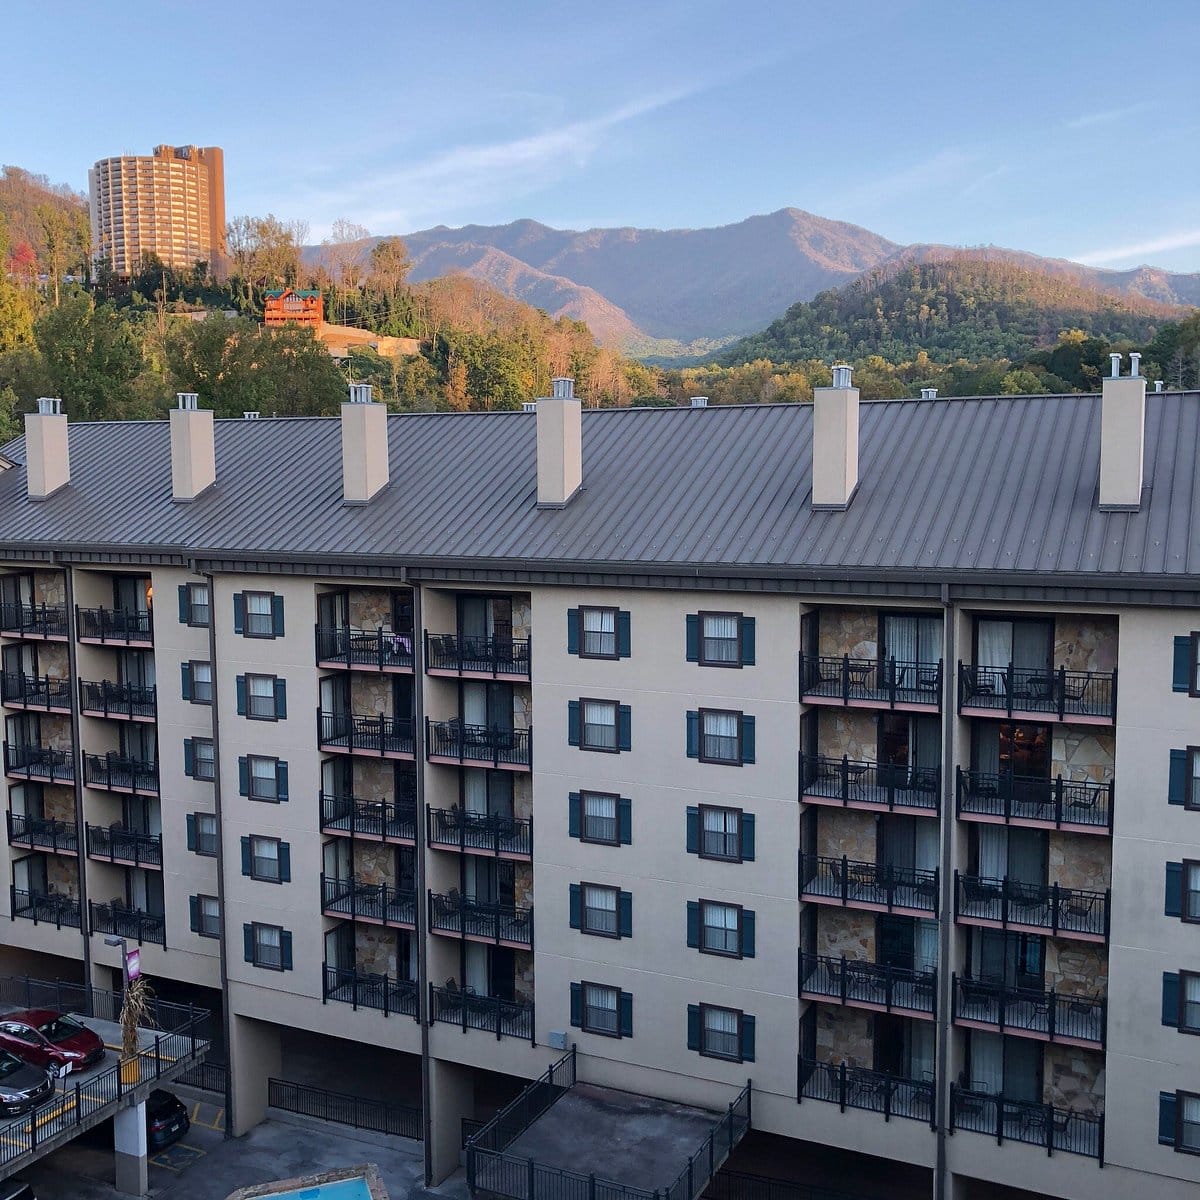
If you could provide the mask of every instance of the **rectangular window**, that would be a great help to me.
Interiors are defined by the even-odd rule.
[[[700,710],[701,735],[700,760],[705,762],[737,764],[741,762],[741,744],[740,740],[741,712],[717,710]]]
[[[582,1027],[585,1031],[611,1036],[619,1036],[619,990],[614,987],[585,983],[583,987],[583,1004]]]
[[[1200,811],[1200,747],[1187,747],[1188,769],[1186,780],[1184,799],[1185,808],[1195,811]]]
[[[741,662],[740,633],[741,627],[741,613],[700,613],[700,653],[699,660],[702,665],[719,666],[739,666]]]
[[[700,1051],[703,1055],[737,1061],[741,1061],[741,1011],[706,1005],[701,1005],[701,1040]]]
[[[1200,973],[1181,971],[1179,975],[1179,1000],[1178,1029],[1183,1032],[1200,1034]]]
[[[619,843],[618,818],[618,796],[611,794],[584,791],[579,795],[582,811],[582,831],[581,836],[583,841],[615,845]]]
[[[276,677],[268,675],[251,675],[246,675],[246,714],[250,719],[263,720],[277,720],[276,695]]]
[[[1182,921],[1192,923],[1200,923],[1200,861],[1190,860],[1184,860],[1182,865],[1183,891]]]
[[[272,593],[260,592],[245,592],[243,595],[245,607],[245,619],[244,632],[247,637],[271,638],[276,636],[274,616],[274,597]]]
[[[1200,1094],[1179,1091],[1177,1095],[1178,1124],[1176,1134],[1176,1149],[1187,1153],[1200,1154]]]
[[[614,608],[598,607],[583,607],[579,609],[581,628],[581,644],[580,653],[582,657],[611,658],[618,658],[616,623],[618,611]]]
[[[253,965],[278,970],[284,969],[282,951],[283,931],[281,927],[254,923],[252,927],[253,935]]]
[[[583,904],[583,917],[582,928],[584,932],[603,936],[618,937],[618,888],[584,883],[582,888]]]
[[[617,703],[613,701],[583,700],[581,704],[582,714],[581,747],[588,749],[617,752]]]
[[[206,661],[191,661],[189,665],[190,669],[190,699],[192,703],[211,704],[213,697],[213,679],[211,663]]]
[[[280,840],[275,838],[253,836],[249,838],[250,860],[250,877],[256,880],[275,882],[281,882],[280,863]]]
[[[195,813],[193,817],[195,826],[195,852],[200,855],[216,857],[217,853],[217,826],[215,814]]]
[[[249,784],[248,797],[255,800],[274,802],[279,801],[278,772],[278,759],[272,757],[256,756],[247,756]]]
[[[209,627],[211,617],[208,583],[188,583],[184,589],[182,609],[181,615],[186,617],[186,625],[198,627]]]
[[[740,957],[741,935],[741,910],[740,906],[701,900],[701,950],[708,953]]]
[[[219,903],[215,896],[196,896],[197,908],[196,932],[205,937],[219,938],[221,933]]]
[[[734,861],[741,861],[741,821],[742,813],[740,809],[700,806],[701,832],[700,857]]]
[[[192,777],[198,780],[213,780],[215,776],[215,757],[212,739],[202,738],[191,739],[192,751]]]

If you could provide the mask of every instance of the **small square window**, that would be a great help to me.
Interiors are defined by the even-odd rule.
[[[195,813],[194,817],[195,831],[195,854],[216,857],[218,848],[217,841],[217,826],[215,814]]]
[[[252,927],[253,933],[253,965],[278,970],[283,970],[282,943],[282,927],[254,923]]]
[[[1184,804],[1187,809],[1194,811],[1200,811],[1200,747],[1194,747],[1187,748],[1188,762],[1188,771],[1185,786]]]
[[[273,838],[254,836],[250,837],[250,877],[256,880],[274,882],[281,882],[280,863],[280,840]]]
[[[197,911],[198,925],[197,932],[203,937],[219,938],[221,933],[220,911],[218,899],[213,896],[206,896],[202,895],[197,897]]]
[[[699,856],[728,861],[741,861],[741,823],[742,813],[741,809],[700,806],[701,839]]]
[[[277,802],[279,798],[278,761],[275,757],[253,756],[247,758],[249,790],[248,794],[250,799],[272,802]]]
[[[741,741],[740,736],[741,712],[718,710],[700,710],[700,731],[701,741],[699,758],[702,762],[737,764],[741,762]]]
[[[581,704],[581,747],[588,749],[616,752],[617,746],[618,704],[614,701],[583,700]]]
[[[246,714],[250,719],[261,720],[277,720],[276,693],[276,677],[268,675],[253,675],[249,674],[245,676],[246,686]]]
[[[616,626],[617,610],[613,608],[601,607],[584,607],[580,609],[581,642],[580,653],[582,657],[617,658]]]
[[[1183,894],[1182,921],[1192,923],[1200,923],[1200,861],[1192,860],[1184,860],[1182,865],[1183,871]]]
[[[193,703],[211,704],[213,697],[213,679],[211,663],[206,661],[192,661],[190,665],[191,683],[191,693],[190,698]]]
[[[618,797],[613,794],[584,791],[580,793],[580,801],[582,820],[582,841],[616,845],[619,841],[618,818]]]
[[[192,740],[193,762],[193,777],[198,780],[213,780],[215,776],[215,759],[213,743],[211,739],[197,738]]]
[[[741,665],[741,645],[740,641],[741,613],[700,613],[700,647],[699,660],[702,665],[735,667]]]
[[[274,595],[267,592],[244,592],[243,596],[245,605],[245,620],[244,631],[246,636],[270,638],[275,636],[273,605]]]
[[[618,888],[584,883],[582,890],[583,904],[583,916],[582,927],[584,932],[605,936],[618,937]]]
[[[1177,1096],[1177,1114],[1176,1148],[1187,1153],[1200,1154],[1200,1094],[1178,1091]]]
[[[741,1062],[741,1011],[706,1005],[701,1005],[701,1054]]]
[[[188,583],[187,588],[187,625],[197,627],[206,627],[210,626],[211,616],[209,589],[207,583]]]
[[[1195,972],[1181,971],[1179,977],[1179,1000],[1178,1029],[1183,1032],[1200,1034],[1200,973]]]
[[[741,951],[741,910],[740,906],[701,900],[701,950],[708,953],[740,957]]]
[[[619,1036],[619,990],[614,987],[585,983],[583,987],[583,1004],[582,1027],[585,1031],[610,1036]]]

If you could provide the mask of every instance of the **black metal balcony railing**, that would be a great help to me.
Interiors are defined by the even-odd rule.
[[[4,742],[4,766],[7,775],[31,781],[54,783],[70,783],[75,779],[73,751],[55,749],[37,745],[14,745]]]
[[[9,844],[54,852],[76,854],[78,850],[78,836],[75,822],[43,817],[32,817],[28,815],[9,811],[6,817]]]
[[[887,658],[857,658],[849,656],[818,656],[802,654],[800,658],[800,693],[802,699],[831,699],[847,705],[857,701],[875,704],[940,707],[943,682],[942,662],[913,662]]]
[[[804,754],[800,755],[802,797],[821,797],[840,802],[843,806],[865,804],[901,811],[920,810],[938,812],[940,805],[940,768],[894,765]]]
[[[165,923],[163,915],[126,907],[114,902],[89,902],[91,932],[122,937],[142,943],[147,942],[165,945]]]
[[[156,714],[156,687],[106,681],[80,681],[80,706],[84,713],[109,717],[146,718],[153,719]]]
[[[126,865],[162,868],[162,837],[113,827],[86,825],[87,851],[89,857]]]
[[[124,756],[112,752],[102,755],[84,754],[84,782],[86,786],[101,789],[157,795],[159,791],[159,780],[157,763]]]
[[[1001,982],[957,976],[953,980],[953,1019],[994,1026],[1001,1032],[1014,1031],[1043,1036],[1052,1041],[1064,1039],[1104,1046],[1106,1038],[1106,997],[1066,994],[1052,990],[1038,990],[1007,986]]]
[[[1112,830],[1114,784],[1065,780],[1060,776],[1048,779],[1001,773],[997,774],[958,768],[956,792],[959,814],[971,814],[1020,821],[1035,821],[1060,827],[1064,825],[1081,825]]]
[[[476,995],[471,989],[461,990],[454,986],[439,987],[430,985],[430,1021],[457,1025],[464,1031],[473,1029],[494,1032],[498,1039],[507,1036],[534,1041],[534,1005],[532,1001],[508,1001],[493,997]]]
[[[65,606],[41,604],[1,603],[0,608],[0,631],[7,635],[16,636],[32,635],[43,638],[66,639],[68,635],[68,624]]]
[[[384,800],[368,801],[349,796],[336,796],[321,792],[320,797],[322,831],[416,842],[417,813],[415,799],[398,803]]]
[[[959,686],[959,708],[984,709],[1007,713],[1030,712],[1056,716],[1060,720],[1078,717],[1115,720],[1117,672],[1069,671],[1063,668],[1050,669],[980,666],[960,662],[958,666]]]
[[[828,897],[845,905],[862,904],[935,912],[938,906],[938,871],[910,868],[851,860],[845,857],[831,857],[801,853],[800,858],[800,889],[803,896]]]
[[[429,809],[427,813],[429,845],[440,848],[528,857],[532,854],[532,820],[507,815],[469,812],[456,806],[449,809]]]
[[[408,928],[416,928],[416,891],[399,890],[387,884],[370,884],[359,880],[334,878],[321,874],[322,911],[328,914],[345,916],[351,919],[365,919]]]
[[[424,636],[426,669],[530,677],[530,640],[453,634],[431,634],[426,632]]]
[[[841,1109],[854,1108],[882,1113],[887,1121],[894,1116],[926,1121],[935,1129],[934,1080],[912,1080],[869,1069],[799,1057],[798,1062],[798,1100],[813,1099],[837,1103]]]
[[[153,619],[150,610],[95,608],[83,608],[76,606],[77,636],[82,640],[127,644],[134,643],[151,643],[153,636]]]
[[[466,898],[452,891],[448,894],[429,893],[430,929],[459,936],[533,947],[533,906],[490,904]]]
[[[318,711],[318,731],[321,745],[351,751],[368,751],[382,756],[390,753],[410,755],[414,754],[414,731],[412,719],[382,715],[364,715]]]
[[[10,910],[13,916],[30,919],[37,923],[53,924],[56,928],[68,927],[77,929],[81,927],[81,907],[78,898],[56,893],[32,892],[10,887]]]
[[[413,665],[413,632],[397,632],[387,628],[362,629],[351,626],[327,626],[317,625],[316,630],[316,653],[318,664],[336,663],[347,667],[360,666],[382,671],[390,668],[411,669]]]
[[[530,766],[532,752],[532,729],[507,729],[462,723],[458,720],[432,721],[426,718],[427,754],[431,757],[450,758],[460,762],[485,762],[495,766]]]
[[[356,1011],[359,1007],[380,1010],[386,1016],[395,1014],[417,1017],[417,985],[415,981],[397,979],[386,974],[367,972],[357,969],[338,968],[325,963],[323,967],[323,1000],[350,1003]]]
[[[1049,1153],[1056,1150],[1097,1158],[1103,1163],[1104,1143],[1104,1116],[1056,1107],[1052,1105],[1006,1099],[980,1090],[965,1089],[951,1084],[951,1129],[969,1130],[994,1136],[1000,1144],[1007,1139],[1045,1147]]]
[[[33,676],[22,673],[6,672],[0,678],[0,698],[6,705],[50,711],[71,712],[71,690],[69,680],[43,676]]]
[[[1068,888],[1055,884],[1046,885],[1032,884],[1006,878],[998,879],[962,874],[955,872],[955,916],[992,923],[1005,927],[1012,925],[1044,929],[1056,934],[1077,934],[1092,939],[1107,939],[1109,932],[1109,891],[1099,892]]]
[[[936,1015],[937,971],[919,971],[870,962],[801,952],[799,959],[801,992],[834,998],[844,1005],[867,1005],[891,1011],[898,1009]]]

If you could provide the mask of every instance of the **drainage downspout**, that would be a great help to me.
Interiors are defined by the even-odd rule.
[[[426,830],[424,789],[426,757],[425,752],[423,686],[425,675],[422,597],[420,585],[413,584],[413,730],[416,765],[416,852],[415,856],[417,899],[416,907],[418,947],[417,1012],[421,1033],[421,1100],[425,1187],[431,1187],[433,1182],[431,1100],[431,1072],[429,1052],[429,1029],[431,1017],[428,990],[428,910],[425,878]]]

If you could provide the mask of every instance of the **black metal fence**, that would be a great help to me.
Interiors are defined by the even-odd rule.
[[[1007,822],[1014,819],[1040,822],[1060,827],[1066,824],[1112,829],[1114,782],[1068,781],[1060,776],[1050,779],[1023,776],[1010,773],[991,773],[958,768],[956,791],[958,812],[1000,818]]]
[[[0,631],[17,636],[34,635],[45,638],[66,639],[68,635],[68,624],[65,606],[40,604],[2,603],[0,607]]]
[[[338,968],[325,962],[323,966],[323,1000],[350,1003],[355,1010],[361,1007],[382,1011],[385,1016],[400,1014],[417,1018],[417,985],[415,981],[398,979],[385,973],[366,972],[359,969]]]
[[[825,698],[848,704],[855,701],[867,701],[877,704],[940,707],[943,683],[943,662],[915,662],[886,658],[857,658],[849,656],[815,656],[802,654],[800,658],[800,693],[802,699]]]
[[[124,937],[139,943],[148,942],[165,946],[165,920],[162,915],[125,907],[114,902],[89,902],[91,932]]]
[[[480,674],[530,676],[530,640],[450,634],[431,634],[426,632],[424,636],[426,668]]]
[[[413,632],[398,632],[382,626],[372,630],[350,626],[317,626],[316,628],[316,656],[319,664],[336,663],[347,667],[360,666],[381,671],[388,669],[411,669],[413,665]]]
[[[532,753],[532,728],[520,729],[507,729],[463,723],[457,720],[435,721],[426,718],[426,750],[430,757],[450,758],[462,762],[485,762],[495,766],[530,766]]]
[[[845,1192],[759,1176],[723,1168],[716,1173],[703,1194],[703,1200],[861,1200],[861,1196]]]
[[[886,1121],[895,1116],[925,1121],[936,1129],[935,1086],[933,1078],[918,1080],[906,1079],[870,1069],[814,1060],[800,1057],[798,1061],[797,1100],[815,1099],[839,1104],[842,1110],[853,1108],[882,1113]]]
[[[83,608],[76,606],[77,635],[80,639],[124,644],[137,643],[151,643],[153,638],[153,618],[150,610],[94,608]]]
[[[6,815],[6,820],[9,843],[53,852],[78,853],[78,836],[75,822],[52,818],[36,817],[9,811]]]
[[[321,746],[354,751],[366,751],[383,755],[390,753],[412,755],[414,751],[414,734],[413,721],[409,718],[398,718],[385,715],[366,715],[318,711],[318,734]]]
[[[332,795],[322,792],[320,796],[321,826],[323,831],[401,840],[416,842],[417,813],[415,799],[397,802],[382,800],[369,801],[350,796]]]
[[[472,938],[532,947],[534,937],[533,906],[490,904],[466,898],[455,892],[447,894],[429,893],[429,923],[432,930]]]
[[[701,1144],[700,1148],[690,1156],[684,1169],[672,1185],[661,1193],[663,1200],[693,1200],[702,1193],[717,1171],[751,1126],[751,1087],[748,1082],[734,1101],[730,1103],[725,1114],[717,1122]]]
[[[13,916],[31,920],[35,923],[53,924],[57,928],[65,927],[80,928],[82,917],[80,901],[74,897],[58,893],[29,891],[10,886],[10,911]]]
[[[885,764],[801,753],[800,758],[802,798],[819,797],[838,801],[844,806],[852,804],[869,804],[900,811],[919,810],[938,812],[940,805],[940,768]]]
[[[160,835],[143,834],[121,828],[86,825],[87,852],[90,857],[104,859],[116,863],[158,868],[162,867],[162,840]]]
[[[70,680],[44,676],[32,676],[16,672],[4,672],[0,677],[0,696],[5,704],[47,710],[57,710],[69,713],[72,707]]]
[[[801,853],[799,863],[801,895],[826,897],[844,904],[869,904],[889,908],[903,908],[932,913],[938,908],[938,871],[851,860],[845,857],[824,856]]]
[[[416,892],[411,890],[400,890],[385,884],[368,884],[357,880],[332,878],[321,874],[322,910],[327,913],[379,921],[386,924],[411,928],[416,927]]]
[[[100,789],[154,795],[159,795],[159,780],[157,763],[125,756],[112,752],[103,755],[87,754],[83,756],[85,785]]]
[[[1066,1039],[1093,1043],[1101,1047],[1105,1045],[1107,1008],[1106,997],[1066,994],[1052,990],[1038,990],[1007,986],[999,982],[975,979],[956,975],[953,980],[953,1015],[955,1019],[993,1026],[1000,1032],[1015,1029],[1045,1035],[1049,1040]]]
[[[1,976],[0,981],[0,1003],[23,1009],[45,1008],[61,1012],[73,1012],[113,1022],[119,1021],[122,1002],[121,993],[66,981],[45,981],[26,976]],[[165,1001],[155,996],[149,998],[149,1026],[156,1030],[172,1033],[193,1032],[198,1040],[207,1038],[211,1013],[202,1008]]]
[[[1057,1150],[1099,1159],[1103,1164],[1104,1144],[1104,1116],[1043,1104],[1008,1099],[982,1091],[965,1089],[951,1084],[951,1131],[958,1129],[969,1130],[995,1136],[999,1145],[1007,1139],[1045,1147],[1049,1153]]]
[[[493,997],[476,995],[471,989],[460,989],[456,986],[430,986],[430,1021],[459,1026],[463,1031],[474,1030],[494,1032],[498,1040],[505,1036],[515,1037],[535,1043],[534,1006],[532,1001],[508,1001]]]
[[[972,665],[959,662],[958,667],[959,689],[959,708],[999,710],[1011,715],[1015,712],[1030,712],[1055,716],[1060,720],[1079,716],[1115,720],[1117,672],[1069,671],[1065,669],[1039,669]]]
[[[800,991],[837,999],[843,1004],[865,1004],[882,1007],[889,1012],[895,1009],[936,1014],[937,971],[919,971],[864,961],[801,952],[799,956]]]
[[[153,719],[156,714],[156,687],[106,681],[89,681],[81,680],[79,685],[81,710],[87,713],[111,717],[120,717]]]
[[[177,1077],[177,1082],[182,1085],[224,1095],[228,1085],[228,1068],[226,1064],[206,1060],[192,1067]]]
[[[471,812],[456,806],[448,809],[432,808],[427,811],[428,839],[431,846],[467,851],[485,852],[497,855],[505,854],[526,857],[532,856],[532,820],[501,814]]]
[[[291,1081],[268,1078],[268,1102],[270,1106],[291,1112],[374,1132],[420,1140],[423,1136],[421,1109],[329,1090]]]
[[[1043,885],[1026,883],[1005,877],[1000,879],[961,874],[955,871],[955,916],[1008,926],[1015,925],[1049,930],[1053,933],[1080,934],[1092,938],[1107,938],[1109,933],[1109,891],[1099,892],[1068,888],[1057,884]]]
[[[3,749],[5,774],[27,780],[54,783],[72,783],[75,776],[73,751],[55,749],[38,745],[4,743]]]

